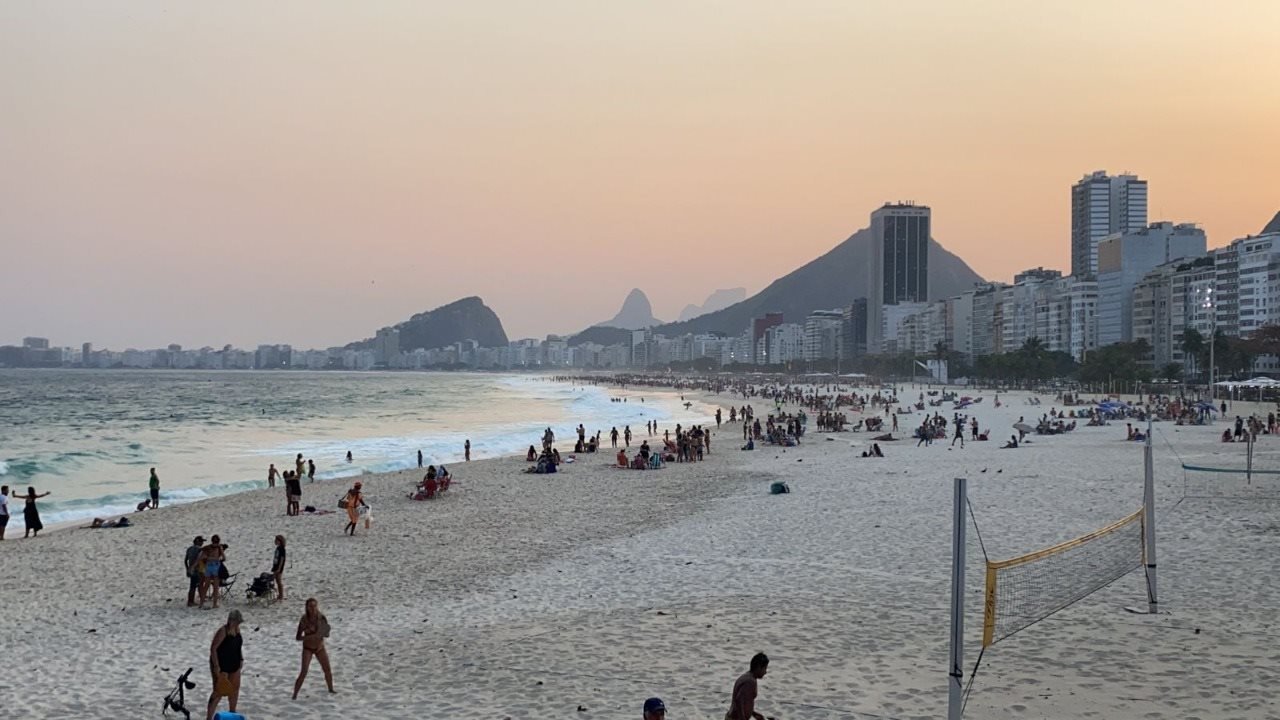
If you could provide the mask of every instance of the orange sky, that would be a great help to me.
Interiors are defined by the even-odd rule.
[[[629,287],[641,286],[665,319],[719,287],[746,286],[752,293],[864,226],[870,210],[887,200],[913,200],[934,207],[934,236],[988,278],[1005,280],[1029,266],[1069,267],[1069,186],[1088,170],[1133,171],[1150,181],[1151,218],[1202,223],[1213,247],[1259,229],[1280,207],[1280,2],[812,2],[718,1],[322,2],[315,0],[205,3],[13,0],[0,5],[0,336],[0,345],[30,334],[109,347],[277,342],[316,348],[369,335],[376,328],[466,295],[479,294],[498,312],[512,338],[575,330],[613,315]]]

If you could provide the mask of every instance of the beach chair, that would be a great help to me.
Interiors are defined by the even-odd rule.
[[[264,572],[255,577],[250,585],[246,590],[246,601],[250,602],[257,601],[262,601],[264,605],[274,601],[276,597],[276,588],[273,574],[269,572]]]

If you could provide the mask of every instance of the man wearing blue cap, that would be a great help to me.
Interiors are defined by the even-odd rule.
[[[665,720],[666,707],[660,698],[653,697],[646,700],[643,707],[643,720]]]

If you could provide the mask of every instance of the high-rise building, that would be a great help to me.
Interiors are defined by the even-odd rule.
[[[754,318],[752,322],[750,339],[752,351],[754,355],[753,363],[761,365],[769,363],[769,347],[768,342],[762,345],[761,341],[768,329],[783,324],[783,313],[767,313],[762,317]]]
[[[844,320],[842,330],[842,342],[841,359],[850,359],[867,354],[867,343],[868,303],[866,298],[856,298],[850,306],[843,310]]]
[[[386,366],[400,354],[400,333],[398,329],[391,327],[385,327],[377,331],[374,344],[375,363]]]
[[[928,302],[928,258],[931,233],[931,212],[929,207],[905,203],[887,203],[871,214],[870,234],[872,238],[868,266],[868,351],[873,352],[884,352],[886,307],[922,304]]]
[[[23,340],[23,348],[38,350],[45,350],[49,349],[49,341],[47,338],[33,337],[25,337]]]
[[[1098,272],[1098,243],[1109,235],[1142,229],[1147,223],[1148,188],[1146,182],[1133,175],[1108,176],[1105,171],[1096,171],[1085,176],[1072,187],[1071,274],[1075,276],[1092,276]]]
[[[833,360],[840,356],[842,341],[842,327],[844,323],[844,311],[838,310],[820,310],[812,312],[807,316],[804,328],[805,335],[803,353],[804,359],[809,361],[829,359]]]
[[[1099,244],[1097,256],[1098,326],[1097,340],[1100,346],[1133,340],[1132,321],[1132,299],[1134,288],[1144,275],[1161,265],[1178,259],[1199,257],[1206,253],[1206,237],[1204,231],[1192,224],[1175,224],[1168,222],[1156,222],[1142,229],[1110,235]]]

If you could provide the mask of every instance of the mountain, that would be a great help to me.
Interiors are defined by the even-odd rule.
[[[393,327],[399,331],[399,347],[401,351],[441,348],[463,340],[475,340],[483,347],[499,347],[508,345],[508,338],[497,315],[478,296],[461,299],[433,310],[417,314]],[[375,339],[370,338],[347,346],[356,349],[372,349]]]
[[[691,304],[686,306],[679,315],[678,321],[687,321],[701,315],[721,310],[742,301],[747,297],[745,288],[738,287],[729,289],[720,289],[713,292],[701,306]]]
[[[599,324],[606,326],[633,330],[661,324],[663,322],[653,317],[651,305],[646,295],[640,289],[632,289],[625,299],[619,312],[610,320]]]
[[[768,312],[782,312],[787,322],[801,322],[810,311],[821,309],[832,309],[848,306],[856,298],[868,296],[866,268],[873,238],[869,228],[863,228],[825,254],[775,281],[756,295],[729,307],[684,321],[655,327],[653,332],[672,337],[684,334],[717,332],[726,335],[737,335],[748,327],[752,319]],[[930,239],[929,274],[930,300],[945,298],[964,292],[983,281],[964,261]]]
[[[1280,232],[1280,211],[1275,216],[1264,228],[1261,234]]]

